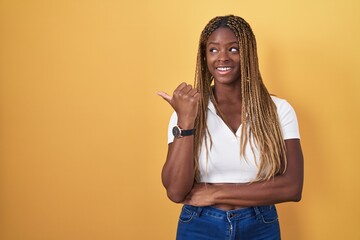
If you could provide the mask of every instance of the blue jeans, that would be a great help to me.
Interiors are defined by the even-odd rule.
[[[276,209],[274,205],[268,206],[252,207],[235,210],[226,211],[212,207],[196,207],[189,205],[184,205],[180,214],[177,233],[177,240],[235,240],[239,239],[244,240],[258,240],[262,239],[267,240],[281,240],[279,223]]]

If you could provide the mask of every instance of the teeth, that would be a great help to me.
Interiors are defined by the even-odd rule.
[[[223,71],[227,71],[231,69],[230,67],[217,67],[217,70]]]

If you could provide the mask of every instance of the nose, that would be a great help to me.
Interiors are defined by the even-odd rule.
[[[228,51],[224,50],[223,50],[219,52],[218,59],[216,60],[221,61],[227,61],[229,60]]]

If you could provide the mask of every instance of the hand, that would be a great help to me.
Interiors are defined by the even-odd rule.
[[[160,96],[170,104],[177,114],[178,118],[178,125],[182,128],[192,128],[194,124],[198,111],[199,100],[200,98],[200,94],[197,89],[192,87],[192,86],[185,83],[181,83],[175,90],[172,97],[164,92],[156,92]]]
[[[211,184],[197,183],[195,183],[191,191],[187,196],[183,204],[186,204],[194,206],[210,206],[215,204],[214,199],[214,194],[216,190],[216,186]]]

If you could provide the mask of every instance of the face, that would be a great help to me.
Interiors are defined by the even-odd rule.
[[[225,27],[221,27],[214,31],[209,37],[206,44],[206,56],[207,64],[209,71],[214,77],[215,84],[228,84],[240,83],[240,65],[239,46],[238,41],[234,33],[230,29]]]

